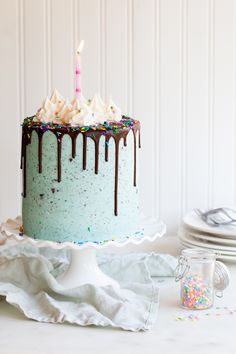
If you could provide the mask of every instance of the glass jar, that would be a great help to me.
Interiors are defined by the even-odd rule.
[[[188,309],[206,309],[211,307],[214,302],[214,296],[215,290],[217,291],[216,296],[222,296],[222,291],[229,285],[229,274],[228,270],[224,264],[216,260],[216,256],[214,252],[203,249],[193,249],[189,248],[182,251],[175,274],[176,281],[180,281],[180,290],[181,306]]]

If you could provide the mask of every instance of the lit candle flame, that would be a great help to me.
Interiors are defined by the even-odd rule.
[[[84,46],[84,40],[81,40],[81,41],[78,48],[77,49],[77,54],[81,54],[82,51]]]

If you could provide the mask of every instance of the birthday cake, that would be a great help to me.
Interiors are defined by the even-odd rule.
[[[46,99],[43,105],[37,112],[35,116],[24,119],[22,126],[22,150],[23,192],[22,213],[24,234],[34,238],[62,242],[69,241],[81,244],[85,242],[103,243],[110,240],[121,240],[138,236],[142,233],[139,222],[138,173],[138,156],[140,144],[140,122],[122,115],[120,109],[111,101],[105,104],[97,94],[89,102],[82,97],[71,102],[66,101],[56,90],[50,99]]]

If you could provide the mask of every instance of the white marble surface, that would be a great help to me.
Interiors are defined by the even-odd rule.
[[[215,300],[215,305],[211,310],[194,312],[181,309],[178,304],[179,296],[179,284],[172,279],[167,279],[159,283],[161,290],[159,315],[156,325],[151,331],[144,333],[134,333],[118,330],[90,327],[82,328],[77,326],[65,324],[51,324],[39,323],[25,318],[23,314],[13,307],[7,304],[4,300],[0,302],[0,353],[9,354],[49,354],[72,354],[76,353],[91,354],[119,354],[134,354],[179,353],[183,354],[200,353],[206,354],[211,353],[236,353],[235,342],[236,313],[230,314],[222,307],[231,307],[236,310],[236,265],[229,265],[232,278],[230,287],[226,290],[223,298]],[[165,237],[154,244],[146,244],[141,249],[145,251],[152,250],[165,253],[178,254],[179,248],[176,237]],[[188,319],[184,321],[176,321],[176,316],[187,316],[191,314],[195,314],[200,317],[198,321],[192,321]],[[138,246],[132,246],[129,251],[138,251]],[[208,317],[205,313],[209,313]]]

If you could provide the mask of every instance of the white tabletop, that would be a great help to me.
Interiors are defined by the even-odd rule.
[[[223,299],[216,299],[214,307],[210,310],[200,311],[194,311],[184,310],[179,307],[179,285],[171,278],[163,280],[160,284],[161,289],[159,314],[157,322],[154,328],[147,332],[132,333],[119,330],[90,327],[82,328],[75,325],[65,324],[53,324],[39,323],[25,318],[23,314],[4,301],[0,301],[0,353],[9,354],[23,354],[27,353],[34,354],[54,354],[72,354],[76,353],[89,354],[119,354],[141,354],[202,353],[206,354],[211,353],[235,353],[235,342],[236,312],[230,312],[226,307],[236,310],[236,265],[229,265],[232,278],[230,287],[226,290]],[[179,246],[175,237],[165,237],[154,244],[147,244],[141,249],[148,251],[152,250],[165,253],[178,254]],[[193,314],[197,315],[199,319],[194,321],[187,317]],[[134,252],[139,250],[136,245],[129,249]],[[186,320],[176,320],[182,316]]]

